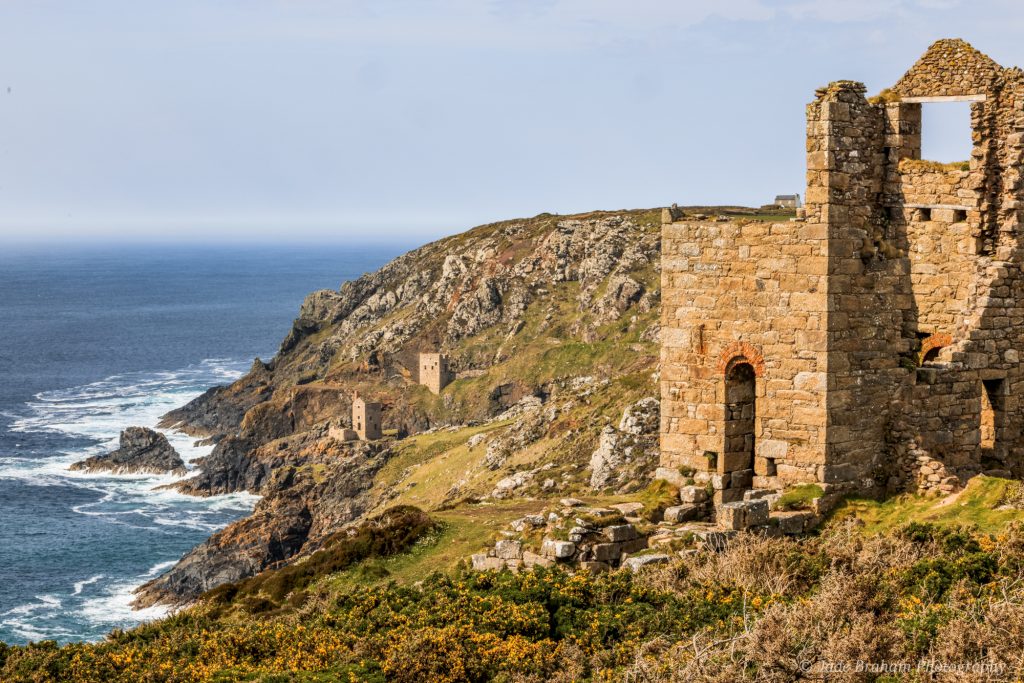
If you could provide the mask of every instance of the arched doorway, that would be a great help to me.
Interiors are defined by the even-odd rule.
[[[725,380],[725,452],[722,473],[754,469],[754,429],[756,414],[756,377],[754,367],[744,359],[736,359],[727,369]]]

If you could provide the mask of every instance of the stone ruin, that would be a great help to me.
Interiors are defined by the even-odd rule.
[[[382,435],[382,404],[377,402],[367,402],[357,393],[353,396],[352,409],[352,425],[358,439],[366,441],[380,439]]]
[[[954,492],[978,472],[1021,476],[1024,463],[1019,397],[1024,388],[1019,355],[1024,342],[1024,238],[1022,234],[1024,137],[1024,71],[1005,68],[961,40],[940,40],[891,88],[868,100],[863,83],[839,80],[821,88],[807,108],[807,184],[804,211],[790,222],[708,221],[674,208],[663,211],[661,465],[711,485],[719,518],[736,514],[724,505],[802,483],[819,483],[828,499],[853,491],[871,495],[903,491]],[[970,101],[973,144],[970,159],[961,165],[921,161],[921,104],[942,101]]]
[[[351,428],[335,424],[331,424],[328,428],[328,437],[344,442],[359,440],[376,440],[382,438],[382,419],[383,405],[378,402],[368,402],[356,391],[353,395],[351,410]]]
[[[419,383],[425,386],[435,394],[439,394],[452,380],[452,374],[449,369],[447,357],[439,353],[421,353],[419,355]]]

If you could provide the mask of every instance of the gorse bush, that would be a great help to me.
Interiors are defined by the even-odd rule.
[[[522,572],[433,574],[415,585],[338,588],[307,573],[280,574],[217,591],[201,604],[159,622],[112,635],[102,643],[58,646],[52,642],[0,649],[0,681],[132,682],[271,681],[380,681],[417,682],[504,681],[522,683],[629,680],[650,681],[934,680],[964,682],[1019,679],[1024,671],[1024,531],[1014,525],[997,535],[915,523],[867,538],[852,521],[804,539],[737,536],[724,552],[696,552],[644,572],[572,573],[556,568]],[[358,531],[331,546],[316,568],[326,569],[404,547],[429,520],[407,508],[375,521],[383,537],[375,541]],[[944,671],[935,675],[895,674],[887,678],[855,672],[821,673],[823,664],[913,663],[925,660],[961,666],[972,663],[990,668]],[[286,586],[303,586],[301,607],[279,599]],[[256,605],[262,600],[274,606],[251,616],[239,603]]]

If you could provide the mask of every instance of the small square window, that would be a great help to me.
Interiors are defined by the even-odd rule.
[[[918,208],[918,214],[917,219],[922,222],[931,221],[932,219],[932,212],[930,208]]]
[[[956,223],[966,222],[967,218],[967,211],[963,209],[955,209],[954,212],[953,222]]]

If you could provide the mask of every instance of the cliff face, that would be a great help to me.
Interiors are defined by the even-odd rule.
[[[462,447],[469,455],[463,468],[443,472],[432,484],[440,493],[426,494],[427,506],[531,493],[556,495],[591,486],[590,461],[601,437],[604,451],[625,408],[656,393],[652,377],[657,365],[660,223],[655,211],[625,211],[562,217],[548,215],[487,225],[419,248],[334,291],[317,291],[306,298],[276,357],[267,364],[257,360],[248,374],[228,387],[218,387],[166,416],[163,423],[217,443],[198,476],[181,483],[184,492],[203,496],[245,490],[265,496],[252,515],[217,534],[140,592],[140,603],[188,601],[210,588],[310,552],[343,526],[414,487],[411,472]],[[353,391],[384,404],[385,439],[371,443],[339,443],[328,436],[328,425],[349,426]],[[622,489],[639,487],[638,474],[654,462],[651,440],[631,438],[628,454],[619,453],[620,474],[602,472],[600,485]],[[438,396],[418,384],[417,358],[420,351],[439,351],[447,356],[457,379]]]

